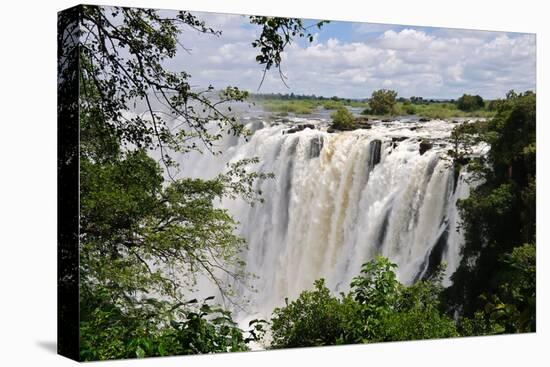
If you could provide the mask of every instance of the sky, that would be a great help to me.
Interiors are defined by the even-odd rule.
[[[258,93],[288,93],[351,98],[367,98],[375,90],[383,88],[396,90],[400,97],[421,96],[427,98],[457,98],[464,93],[478,94],[487,99],[502,98],[511,88],[517,91],[536,90],[536,38],[534,34],[499,32],[412,26],[334,21],[323,26],[321,30],[312,27],[315,37],[311,44],[303,39],[293,43],[284,50],[282,69],[287,78],[285,86],[276,70],[269,71],[259,91],[263,68],[254,60],[258,52],[251,45],[261,31],[259,26],[251,25],[246,16],[208,13],[192,13],[213,28],[222,31],[222,35],[217,37],[186,30],[180,35],[180,41],[189,51],[180,50],[177,56],[166,65],[174,71],[184,70],[192,75],[192,86],[204,88],[211,84],[217,89],[232,86]],[[315,20],[305,20],[306,26],[316,24]]]

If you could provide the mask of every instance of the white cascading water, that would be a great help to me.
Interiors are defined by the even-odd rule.
[[[294,299],[304,290],[311,289],[315,279],[325,278],[328,287],[335,293],[348,290],[351,279],[359,273],[362,264],[378,254],[385,256],[398,265],[397,274],[400,281],[409,284],[427,275],[441,262],[447,263],[444,284],[450,284],[449,278],[460,262],[460,249],[463,239],[458,227],[457,199],[468,196],[469,190],[464,172],[455,177],[452,163],[445,154],[451,146],[448,140],[454,123],[437,120],[426,122],[373,122],[372,128],[338,133],[327,133],[327,121],[295,118],[287,124],[256,121],[248,125],[254,132],[248,143],[229,137],[225,139],[222,157],[196,154],[181,155],[180,160],[185,175],[205,178],[212,177],[221,171],[227,162],[259,156],[260,164],[250,169],[273,173],[275,178],[258,183],[266,202],[252,206],[236,200],[223,203],[240,223],[240,234],[247,240],[248,249],[243,255],[248,271],[259,277],[253,281],[254,289],[238,287],[239,296],[250,301],[245,310],[237,314],[236,319],[243,321],[256,317],[268,318],[274,307],[281,306],[285,298]],[[302,123],[315,124],[313,128],[287,134],[290,127]],[[429,140],[434,146],[421,155],[419,149],[421,140]]]

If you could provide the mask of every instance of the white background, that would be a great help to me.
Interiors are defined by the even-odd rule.
[[[64,366],[75,363],[55,354],[56,324],[56,11],[78,3],[71,1],[53,0],[38,2],[10,0],[2,2],[0,30],[0,162],[0,366]],[[326,2],[308,0],[234,1],[198,0],[114,1],[96,3],[207,11],[330,19],[537,33],[537,69],[538,119],[537,123],[538,207],[537,275],[538,333],[528,335],[470,338],[422,342],[413,342],[247,353],[107,362],[101,366],[233,366],[336,365],[478,366],[482,364],[501,366],[523,365],[528,366],[549,365],[548,273],[548,217],[544,215],[548,208],[548,171],[544,168],[548,163],[549,71],[542,68],[549,65],[550,29],[545,1],[485,1],[477,0],[437,1],[407,0],[372,1],[342,0]]]

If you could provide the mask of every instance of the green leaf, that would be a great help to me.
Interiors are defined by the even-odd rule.
[[[142,348],[138,346],[138,348],[136,350],[136,357],[139,358],[144,358],[145,356],[145,352]]]

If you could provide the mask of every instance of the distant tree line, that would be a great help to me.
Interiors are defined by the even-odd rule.
[[[306,100],[329,101],[339,101],[349,103],[356,101],[362,102],[366,100],[364,99],[343,98],[336,96],[328,97],[322,96],[318,96],[314,94],[309,95],[303,94],[296,94],[292,92],[290,93],[251,93],[250,95],[252,100],[286,100],[290,101],[295,100]]]

